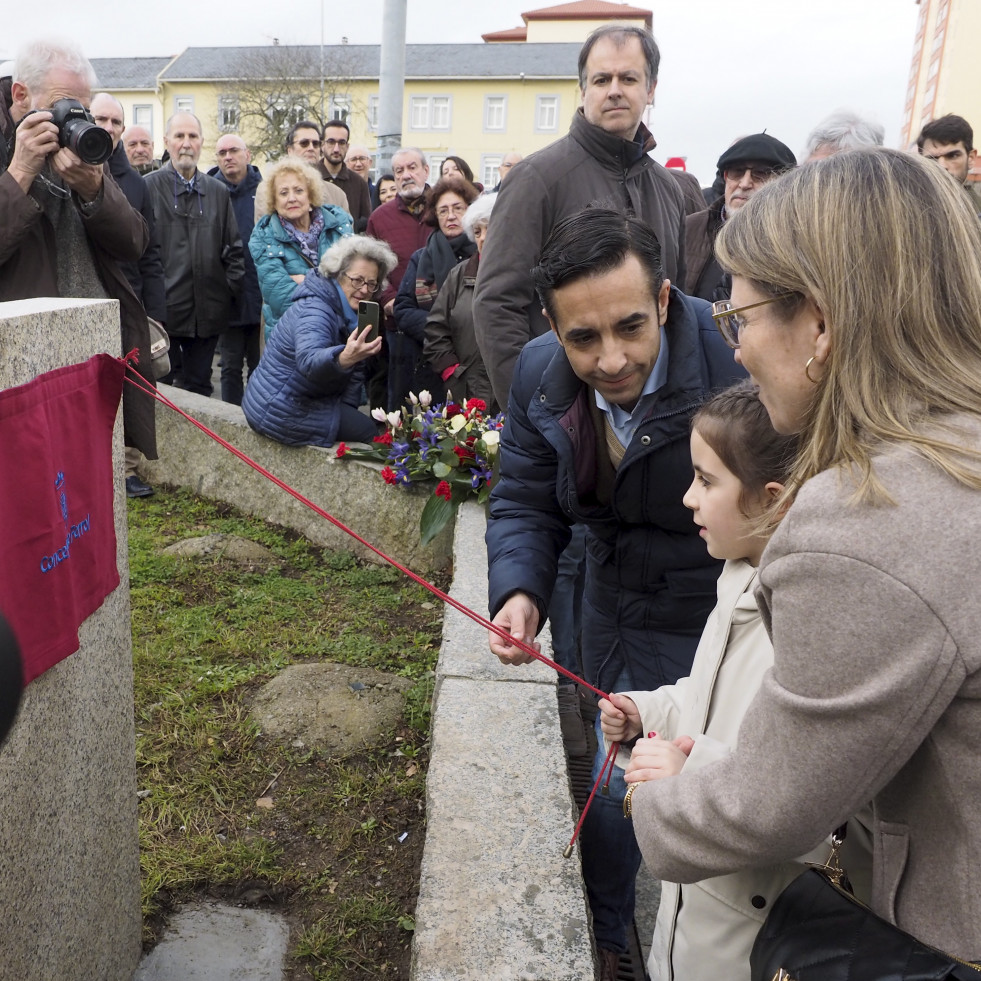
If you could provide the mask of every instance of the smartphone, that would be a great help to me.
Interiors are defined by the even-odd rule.
[[[380,308],[377,302],[361,300],[358,306],[358,328],[359,334],[364,327],[371,327],[364,340],[369,343],[374,341],[379,336],[380,314]]]

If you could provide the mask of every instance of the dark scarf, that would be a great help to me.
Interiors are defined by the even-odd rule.
[[[419,259],[416,276],[416,295],[418,306],[422,309],[430,310],[438,292],[452,268],[476,252],[476,245],[464,233],[449,240],[438,228],[430,237]]]

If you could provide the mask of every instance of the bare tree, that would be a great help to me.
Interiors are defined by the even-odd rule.
[[[309,119],[321,127],[336,115],[346,119],[354,111],[364,111],[364,107],[352,103],[352,83],[356,77],[364,78],[366,73],[362,52],[358,48],[274,45],[268,48],[253,48],[241,59],[239,80],[228,82],[228,93],[219,97],[222,128],[237,128],[254,154],[273,160],[282,155],[289,128],[299,120]]]

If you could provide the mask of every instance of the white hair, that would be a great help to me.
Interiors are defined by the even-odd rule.
[[[498,195],[497,193],[487,193],[477,198],[468,208],[462,220],[463,229],[468,238],[475,242],[474,228],[481,224],[489,224],[490,216]]]
[[[397,267],[398,259],[392,250],[385,242],[366,235],[352,235],[343,237],[329,247],[321,259],[318,268],[322,275],[334,278],[346,271],[355,259],[362,258],[376,264],[379,271],[379,291],[387,285],[387,276]]]
[[[821,121],[808,136],[806,145],[802,158],[806,160],[820,148],[826,148],[833,153],[845,150],[884,145],[885,128],[879,123],[865,119],[848,110],[837,110]]]
[[[90,88],[94,89],[97,85],[97,78],[91,64],[77,45],[70,41],[47,39],[29,42],[20,48],[16,56],[13,73],[13,81],[20,82],[34,94],[41,88],[48,74],[56,67],[85,78]]]

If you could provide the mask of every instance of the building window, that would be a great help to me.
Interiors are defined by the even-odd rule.
[[[437,96],[432,98],[432,108],[431,127],[435,130],[448,130],[450,127],[450,98],[447,96]]]
[[[502,155],[484,155],[481,159],[481,163],[482,183],[487,190],[497,185],[499,181],[499,168],[503,158]]]
[[[417,96],[410,98],[409,128],[413,130],[449,130],[451,126],[451,98],[447,96]]]
[[[194,113],[194,101],[192,96],[176,96],[174,100],[174,109],[175,113]]]
[[[351,99],[349,95],[335,95],[330,96],[328,120],[340,119],[348,124],[351,111]]]
[[[240,119],[239,100],[238,95],[221,95],[218,101],[218,128],[222,131],[232,131],[238,128]]]
[[[133,110],[133,124],[145,128],[153,136],[153,109],[152,105],[134,105]]]
[[[506,127],[506,108],[507,100],[506,96],[486,96],[484,104],[484,131],[503,131]]]
[[[378,127],[379,107],[379,95],[373,95],[369,97],[367,115],[368,128],[373,131],[377,131]]]
[[[442,165],[446,158],[446,155],[439,155],[429,154],[427,157],[430,167],[430,183],[433,184],[438,180]]]
[[[558,96],[537,96],[536,101],[536,118],[535,129],[539,132],[551,132],[556,131],[558,126],[559,100]]]

